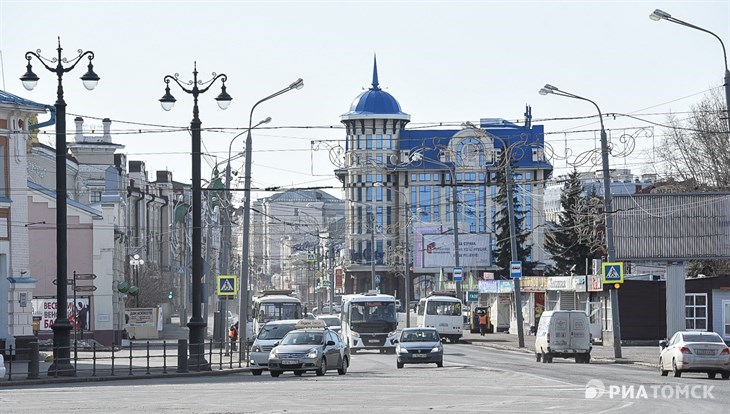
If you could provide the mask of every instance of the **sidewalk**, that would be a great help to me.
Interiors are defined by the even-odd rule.
[[[616,359],[614,356],[614,348],[611,346],[594,345],[591,354],[591,363],[613,363],[634,364],[652,367],[657,367],[659,355],[659,350],[658,346],[622,346],[621,349],[622,358]],[[481,335],[477,333],[471,333],[465,329],[462,339],[464,342],[479,346],[498,349],[510,350],[534,354],[534,348],[535,336],[524,335],[524,348],[519,348],[518,343],[518,336],[505,333],[496,333]]]

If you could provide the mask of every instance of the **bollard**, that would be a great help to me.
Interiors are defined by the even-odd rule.
[[[39,347],[38,342],[32,342],[28,345],[30,345],[30,358],[28,362],[28,374],[27,379],[39,379]]]
[[[188,347],[186,339],[178,339],[178,350],[177,354],[178,358],[177,367],[178,365],[177,372],[182,373],[188,372],[188,358],[187,351]]]

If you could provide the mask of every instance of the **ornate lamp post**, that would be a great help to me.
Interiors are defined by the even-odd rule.
[[[655,21],[664,20],[701,31],[709,34],[715,37],[720,42],[723,52],[723,62],[725,66],[724,82],[724,86],[726,98],[726,104],[729,133],[730,133],[730,71],[728,68],[728,61],[725,46],[721,38],[714,33],[710,31],[697,26],[672,17],[670,14],[659,9],[657,9],[649,15],[650,19]]]
[[[134,284],[139,288],[140,285],[139,280],[139,267],[145,264],[144,260],[140,258],[139,254],[135,254],[130,258],[129,263],[134,273]],[[139,294],[137,294],[135,300],[135,305],[138,309],[140,307],[139,298]]]
[[[68,318],[67,305],[68,298],[67,293],[68,278],[67,269],[67,206],[66,157],[67,153],[66,138],[66,107],[62,82],[63,74],[74,69],[83,57],[88,57],[89,62],[87,72],[81,78],[85,87],[89,90],[94,90],[100,78],[93,70],[92,61],[95,55],[92,51],[77,50],[78,55],[70,60],[62,57],[62,49],[58,38],[57,57],[50,59],[41,56],[41,50],[28,51],[25,56],[28,63],[26,72],[20,79],[27,90],[32,90],[40,79],[32,70],[31,61],[34,56],[48,70],[56,74],[58,79],[57,98],[55,105],[57,117],[55,130],[56,142],[56,219],[57,226],[56,235],[56,265],[57,277],[56,282],[57,316],[53,326],[53,347],[54,361],[48,371],[49,375],[68,376],[76,376],[75,368],[70,361],[70,332],[73,328]],[[55,67],[48,64],[55,64]]]
[[[615,255],[613,228],[611,183],[609,167],[609,148],[601,111],[597,104],[592,100],[561,90],[551,84],[546,84],[543,88],[539,90],[540,95],[552,94],[556,95],[589,102],[594,105],[598,112],[601,129],[600,135],[604,193],[604,217],[606,228],[606,240],[607,252],[606,261],[610,262],[614,259]],[[619,314],[618,289],[611,289],[610,293],[613,327],[613,342],[615,358],[621,358],[620,327]]]
[[[201,122],[199,118],[198,99],[199,95],[208,91],[217,79],[221,79],[222,84],[221,92],[215,99],[221,109],[227,109],[233,99],[226,91],[225,83],[227,79],[227,75],[212,73],[213,78],[207,81],[198,81],[197,63],[194,62],[193,80],[183,84],[179,79],[179,74],[165,76],[163,80],[166,84],[165,95],[159,100],[164,110],[170,111],[177,100],[170,93],[169,85],[172,80],[185,92],[192,95],[194,100],[193,111],[193,118],[191,122],[192,142],[192,193],[193,199],[192,212],[193,216],[192,245],[192,316],[188,323],[189,331],[189,346],[190,352],[189,367],[194,370],[210,370],[208,363],[204,358],[204,345],[206,321],[202,317],[201,313],[202,293],[202,280],[203,274],[201,250],[202,245],[201,198]],[[193,86],[190,89],[184,85]]]
[[[244,188],[244,205],[243,228],[242,255],[241,262],[241,274],[240,313],[239,311],[240,319],[244,324],[248,319],[248,306],[249,262],[249,251],[251,195],[250,192],[251,185],[252,147],[252,139],[251,134],[253,113],[256,107],[263,102],[295,89],[301,89],[304,85],[303,80],[300,78],[287,87],[268,96],[256,102],[250,110],[249,125],[245,146],[245,165]],[[242,329],[240,339],[245,342],[247,334],[246,330]]]

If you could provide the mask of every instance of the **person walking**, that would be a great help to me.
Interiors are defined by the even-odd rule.
[[[487,317],[487,313],[482,311],[479,315],[479,324],[480,332],[481,336],[484,336],[487,331],[487,322],[488,324]]]
[[[238,320],[235,324],[231,325],[230,329],[229,330],[229,338],[231,342],[231,348],[232,352],[234,352],[238,349],[236,345],[238,340],[239,334],[239,324]]]

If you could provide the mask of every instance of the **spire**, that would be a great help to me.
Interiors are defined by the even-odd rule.
[[[379,86],[377,70],[377,59],[375,54],[374,57],[374,64],[373,71],[372,90],[380,90]]]

